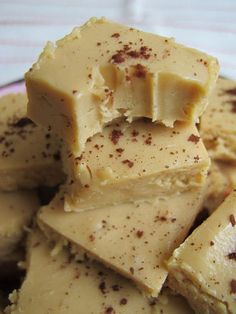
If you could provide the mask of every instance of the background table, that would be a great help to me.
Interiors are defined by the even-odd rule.
[[[127,23],[145,30],[172,37],[178,41],[203,50],[218,57],[221,64],[221,73],[236,80],[236,0],[230,0],[145,0],[53,0],[49,1],[43,0],[38,1],[34,0],[0,0],[0,85],[22,78],[24,73],[37,58],[47,40],[53,41],[67,34],[74,26],[83,23],[91,16],[105,16],[116,21]]]

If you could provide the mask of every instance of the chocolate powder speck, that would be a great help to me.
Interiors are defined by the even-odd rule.
[[[147,72],[145,67],[143,65],[139,64],[138,64],[133,68],[135,68],[134,75],[135,76],[139,78],[145,78],[146,76],[146,72]]]
[[[92,233],[89,237],[89,239],[92,243],[95,239],[95,237]]]
[[[115,54],[114,54],[111,59],[114,63],[119,63],[117,64],[122,63],[125,61],[125,57],[124,53],[120,52],[119,52]]]
[[[236,292],[236,280],[234,279],[232,279],[230,283],[230,292],[231,294],[235,294]]]
[[[120,36],[120,34],[118,33],[114,33],[110,36],[113,38],[119,38]]]
[[[122,161],[123,164],[127,164],[129,168],[132,168],[134,164],[133,162],[127,159]]]
[[[120,137],[124,135],[123,134],[121,130],[117,130],[115,129],[111,132],[110,137],[110,138],[113,144],[116,145],[119,141]]]
[[[119,153],[121,153],[125,151],[123,150],[125,149],[119,148],[115,150]]]
[[[190,141],[196,144],[199,142],[200,138],[200,137],[193,134],[191,134],[188,139],[188,141]]]
[[[144,232],[145,231],[139,230],[136,232],[137,237],[140,238],[143,236]]]
[[[107,308],[106,307],[105,314],[111,314],[115,313],[113,308],[110,306]]]
[[[135,137],[139,135],[139,132],[137,130],[133,130],[132,132],[132,136]]]
[[[229,217],[229,219],[233,227],[236,225],[236,221],[234,216],[232,213]]]
[[[133,58],[138,58],[140,55],[141,54],[137,51],[131,51],[127,52],[127,55]]]
[[[104,294],[106,293],[106,284],[104,281],[99,284],[99,288],[103,295]]]
[[[120,305],[126,305],[128,301],[127,300],[126,298],[122,298],[120,301]]]
[[[112,286],[112,290],[115,291],[119,291],[120,290],[120,286],[116,284]]]
[[[22,118],[16,122],[11,124],[10,126],[17,128],[25,127],[26,126],[31,125],[35,125],[33,121],[26,117],[24,117]]]
[[[231,260],[232,260],[236,261],[236,252],[231,252],[233,253],[230,253],[226,256]]]

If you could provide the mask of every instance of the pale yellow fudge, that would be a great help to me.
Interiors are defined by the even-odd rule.
[[[28,226],[32,218],[32,216],[39,207],[39,203],[38,198],[35,192],[31,191],[19,191],[15,192],[10,192],[0,193],[0,263],[5,261],[11,259],[11,255],[14,254],[17,246],[21,240],[24,233],[24,228]]]
[[[159,122],[172,127],[175,121],[187,121],[196,122],[204,110],[207,104],[207,98],[215,84],[218,75],[219,67],[216,59],[204,53],[178,44],[171,38],[167,38],[141,31],[103,19],[92,18],[84,26],[75,28],[71,34],[56,42],[56,44],[48,43],[38,60],[26,74],[26,85],[29,98],[28,113],[32,120],[39,124],[51,128],[65,140],[76,156],[80,155],[85,147],[86,139],[101,131],[105,124],[119,117],[126,117],[128,121],[141,117],[148,117],[154,122]]]
[[[210,155],[213,159],[227,161],[236,161],[236,81],[225,79],[220,78],[217,82],[216,87],[209,101],[209,105],[206,110],[202,116],[200,126],[200,132],[203,140]]]
[[[51,256],[51,246],[47,242],[43,235],[34,230],[30,236],[30,240],[28,248],[27,273],[21,288],[18,293],[14,291],[9,298],[14,302],[8,309],[8,313],[15,314],[86,314],[129,314],[133,313],[138,314],[159,314],[163,313],[172,314],[191,314],[192,311],[183,298],[171,295],[167,289],[163,291],[159,300],[149,300],[140,293],[131,282],[123,278],[111,271],[96,263],[87,261],[74,261],[70,255],[64,249],[56,256]]]
[[[27,98],[25,94],[10,94],[0,98],[0,178],[0,191],[10,191],[27,188],[32,188],[41,185],[55,185],[59,183],[63,180],[63,176],[61,168],[60,155],[60,150],[61,142],[53,136],[51,132],[45,130],[41,127],[36,126],[31,120],[26,117],[27,111]]]
[[[65,201],[65,211],[80,211],[102,207],[106,205],[116,205],[121,203],[147,199],[154,196],[169,195],[192,189],[198,186],[202,186],[205,181],[210,161],[206,150],[195,126],[190,124],[177,123],[173,129],[151,123],[141,119],[131,123],[123,122],[112,124],[104,128],[103,132],[96,135],[87,142],[85,152],[78,158],[74,158],[71,152],[67,152],[63,158],[69,177],[66,188]]]
[[[200,314],[232,314],[236,313],[236,190],[234,190],[213,214],[195,230],[179,248],[174,251],[173,255],[168,263],[169,275],[169,283],[170,287],[187,298],[195,311]]]
[[[38,222],[41,228],[49,238],[56,240],[58,243],[58,247],[69,242],[74,253],[82,251],[86,252],[89,256],[102,262],[107,266],[127,277],[131,279],[147,294],[156,297],[159,293],[164,283],[167,276],[167,270],[164,263],[171,255],[174,250],[185,238],[199,210],[201,203],[201,192],[199,189],[189,192],[183,193],[179,195],[160,199],[149,199],[149,201],[124,204],[93,210],[76,213],[74,212],[68,213],[64,211],[63,204],[59,196],[49,205],[42,208],[39,213]]]

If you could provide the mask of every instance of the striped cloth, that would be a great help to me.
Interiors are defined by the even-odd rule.
[[[180,42],[203,50],[218,57],[221,64],[221,74],[236,79],[236,0],[206,0],[202,1],[192,0],[89,0],[42,0],[38,1],[30,0],[0,0],[0,85],[22,78],[24,73],[37,58],[47,40],[54,41],[70,32],[74,26],[83,23],[91,16],[105,16],[116,21],[129,24],[144,30],[175,38]]]

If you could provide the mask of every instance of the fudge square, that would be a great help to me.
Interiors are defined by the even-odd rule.
[[[52,246],[38,230],[33,230],[29,237],[27,248],[28,260],[25,280],[18,292],[14,291],[11,295],[12,305],[8,307],[10,313],[18,314],[22,313],[27,314],[44,314],[48,313],[53,314],[90,314],[99,313],[110,314],[117,313],[128,314],[132,313],[139,314],[159,314],[164,313],[187,314],[191,314],[192,311],[185,300],[179,296],[173,296],[168,289],[164,289],[159,300],[150,300],[141,294],[135,286],[128,280],[99,264],[95,262],[88,261],[74,260],[70,253],[64,249],[55,256],[51,255]]]
[[[37,123],[51,128],[65,140],[72,151],[77,157],[82,153],[87,139],[97,133],[102,131],[103,126],[114,119],[123,116],[129,121],[139,117],[146,117],[155,122],[160,122],[167,126],[172,126],[176,120],[196,122],[206,107],[209,94],[214,85],[218,75],[219,67],[216,59],[196,50],[182,46],[171,39],[147,33],[103,19],[92,18],[84,26],[74,29],[71,34],[58,41],[55,46],[51,43],[47,44],[39,59],[26,74],[26,86],[29,99],[28,112],[30,118]]]
[[[169,285],[172,289],[186,297],[188,301],[195,311],[200,314],[205,313],[214,313],[219,314],[228,313],[236,313],[236,190],[234,190],[206,221],[195,230],[179,248],[174,251],[173,255],[168,263],[169,275]]]
[[[175,128],[168,128],[164,126],[155,124],[145,119],[139,119],[131,123],[123,122],[112,124],[104,128],[103,132],[95,135],[87,142],[85,152],[76,159],[70,151],[63,155],[63,160],[68,177],[64,198],[66,211],[81,211],[129,202],[144,200],[151,197],[172,195],[204,185],[210,161],[197,129],[194,124],[176,123]]]
[[[142,291],[150,296],[157,297],[160,292],[168,274],[165,262],[172,254],[175,248],[179,246],[188,234],[189,230],[199,211],[202,201],[202,189],[196,189],[170,197],[166,197],[146,200],[139,203],[129,203],[81,212],[64,212],[63,203],[59,195],[53,200],[51,204],[44,207],[40,210],[38,217],[38,223],[40,227],[50,239],[55,240],[60,244],[69,243],[74,253],[83,252],[94,259],[98,260],[110,268],[134,281]]]

